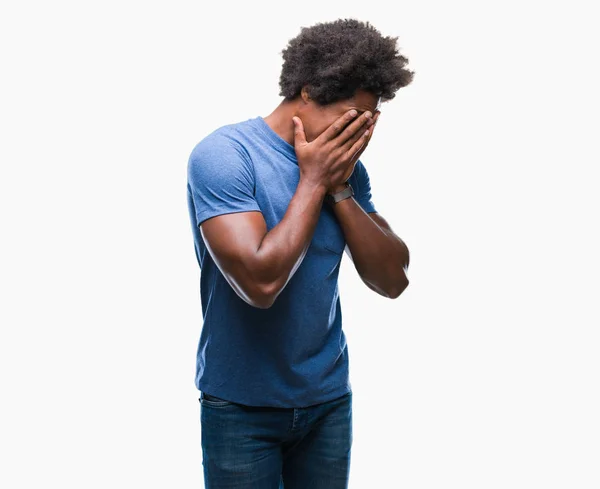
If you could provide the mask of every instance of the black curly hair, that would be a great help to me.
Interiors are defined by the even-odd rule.
[[[385,37],[368,22],[364,22],[354,19],[340,19],[330,22],[318,23],[310,27],[302,27],[299,35],[289,41],[287,47],[281,51],[284,60],[279,83],[281,90],[279,94],[289,100],[296,98],[300,93],[303,86],[307,85],[308,93],[314,101],[321,105],[325,105],[353,97],[356,91],[360,89],[374,94],[383,101],[394,99],[396,90],[409,84],[412,80],[415,72],[404,67],[409,60],[398,53],[396,44],[398,37]]]

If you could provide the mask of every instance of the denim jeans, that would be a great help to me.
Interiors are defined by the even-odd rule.
[[[331,401],[303,408],[252,407],[238,404],[201,393],[200,400],[202,460],[205,489],[347,489],[348,485],[352,439],[352,392]]]

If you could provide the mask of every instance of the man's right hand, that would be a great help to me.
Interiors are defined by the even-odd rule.
[[[293,119],[295,125],[294,136],[294,144],[300,170],[300,179],[308,184],[326,189],[332,188],[344,183],[352,165],[354,156],[363,146],[367,142],[369,131],[369,110],[356,119],[356,110],[352,109],[339,118],[324,131],[314,140],[308,144],[301,119],[295,115]]]

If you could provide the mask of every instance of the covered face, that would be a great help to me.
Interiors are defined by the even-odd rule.
[[[303,124],[308,143],[316,138],[334,122],[345,113],[351,109],[356,109],[359,115],[366,111],[370,111],[373,116],[379,111],[381,103],[381,98],[369,92],[361,90],[357,90],[353,97],[326,105],[320,105],[310,98],[307,93],[303,89],[302,98],[305,103],[301,105],[298,111],[298,115],[301,119]]]

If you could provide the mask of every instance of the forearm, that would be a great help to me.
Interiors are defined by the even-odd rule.
[[[405,272],[409,263],[409,251],[405,243],[391,231],[379,226],[362,208],[354,198],[348,198],[334,205],[334,211],[342,229],[355,266],[362,280],[371,288],[383,296],[393,298],[398,297],[409,283]]]
[[[265,286],[267,294],[273,301],[284,287],[300,265],[305,256],[313,236],[319,217],[326,191],[325,187],[309,184],[301,180],[295,192],[281,221],[268,232],[264,236],[255,255],[255,273],[257,280]]]

